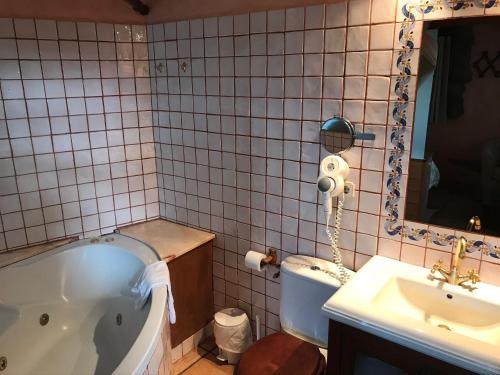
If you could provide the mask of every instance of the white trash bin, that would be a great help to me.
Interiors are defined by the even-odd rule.
[[[230,364],[234,364],[238,363],[240,356],[252,343],[252,333],[250,323],[248,318],[244,311],[236,308],[229,308],[217,312],[214,317],[214,334],[216,343],[219,348],[219,355],[217,358],[222,361],[226,361]]]

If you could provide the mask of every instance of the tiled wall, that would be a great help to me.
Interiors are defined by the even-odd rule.
[[[398,35],[404,18],[401,9],[405,1],[387,0],[354,0],[335,4],[203,19],[149,26],[153,38],[149,40],[152,81],[155,135],[160,197],[160,215],[172,220],[213,231],[217,236],[214,252],[214,294],[217,307],[240,306],[254,315],[259,314],[269,333],[279,329],[279,280],[267,275],[250,272],[244,265],[244,255],[250,249],[264,251],[269,245],[280,249],[280,259],[293,254],[304,254],[330,259],[320,198],[316,188],[319,161],[325,154],[319,143],[319,123],[339,113],[355,123],[358,130],[376,134],[376,141],[364,141],[344,155],[351,167],[350,178],[357,186],[356,198],[346,200],[340,241],[345,265],[356,270],[376,253],[428,267],[440,257],[450,263],[452,246],[439,246],[426,239],[415,241],[400,235],[390,235],[385,231],[387,190],[385,183],[392,171],[387,161],[394,149],[389,139],[394,121],[392,113],[397,97],[394,88],[399,72],[396,62],[401,46]],[[476,251],[467,258],[465,267],[479,267],[484,281],[500,284],[500,264]],[[439,10],[419,15],[413,31],[415,46],[413,61],[417,63],[423,17],[438,18],[473,14],[470,8],[458,12]],[[409,105],[406,144],[410,142],[417,64],[413,63],[409,88]],[[403,177],[400,188],[403,196],[399,206],[404,207],[405,184],[408,168],[408,150],[403,153]],[[451,231],[437,228],[441,234]]]
[[[41,20],[0,18],[0,80],[1,84],[0,109],[0,251],[52,239],[80,234],[93,235],[112,230],[115,226],[158,216],[158,194],[155,166],[146,26],[63,22]]]

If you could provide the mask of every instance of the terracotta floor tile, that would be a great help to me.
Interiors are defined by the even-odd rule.
[[[208,353],[205,349],[200,347],[195,350],[191,351],[185,355],[179,360],[173,364],[173,369],[174,375],[180,374]]]
[[[182,373],[182,375],[232,375],[234,372],[234,366],[221,363],[216,358],[213,354],[209,354],[201,359],[192,366]]]

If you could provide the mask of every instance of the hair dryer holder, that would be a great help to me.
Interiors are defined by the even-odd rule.
[[[320,174],[317,182],[319,190],[324,193],[329,193],[332,197],[341,195],[344,191],[345,180],[349,173],[349,167],[346,161],[338,155],[328,155],[321,161],[320,168]]]

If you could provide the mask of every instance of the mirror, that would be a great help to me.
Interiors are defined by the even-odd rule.
[[[420,56],[417,91],[405,210],[404,217],[408,220],[463,230],[471,217],[478,216],[481,222],[481,233],[500,236],[500,218],[496,215],[500,208],[500,106],[498,102],[500,95],[500,17],[484,17],[425,22],[424,26]]]
[[[326,150],[334,154],[339,154],[348,150],[354,145],[354,126],[347,120],[339,117],[335,117],[328,120],[321,125],[320,136],[321,143]]]
[[[324,148],[329,152],[335,154],[340,154],[351,149],[356,139],[372,140],[375,139],[374,134],[362,133],[356,133],[352,124],[349,120],[341,117],[334,117],[324,122],[321,127],[320,132],[320,141]]]

